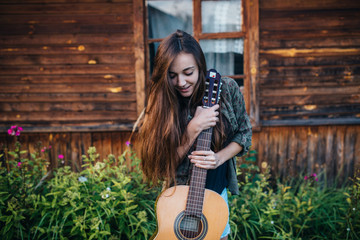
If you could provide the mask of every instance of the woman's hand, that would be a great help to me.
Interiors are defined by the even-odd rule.
[[[219,119],[218,114],[219,116],[218,108],[219,110],[219,105],[217,104],[209,108],[200,107],[197,107],[195,114],[193,118],[190,122],[191,125],[193,129],[197,134],[204,130],[208,129],[215,126]]]
[[[211,151],[195,151],[191,153],[192,154],[188,156],[192,163],[196,166],[200,168],[209,169],[215,169],[219,166],[223,164],[223,162],[222,162],[217,154],[210,150]]]

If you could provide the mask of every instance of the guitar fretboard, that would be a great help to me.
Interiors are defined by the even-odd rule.
[[[194,215],[200,217],[202,213],[203,204],[205,189],[207,170],[205,169],[194,166],[192,172],[189,190],[185,212],[190,215]],[[209,128],[209,129],[202,131],[198,137],[196,151],[206,151],[210,150],[213,128]]]

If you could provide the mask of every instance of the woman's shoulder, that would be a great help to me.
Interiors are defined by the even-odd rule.
[[[238,84],[235,80],[229,77],[222,77],[221,80],[222,84],[221,88],[224,93],[225,90],[225,92],[230,94],[234,94],[238,93],[241,94],[239,85]]]

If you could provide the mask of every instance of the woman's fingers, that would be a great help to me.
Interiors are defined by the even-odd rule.
[[[218,160],[215,153],[212,151],[194,151],[190,156],[189,154],[189,158],[193,164],[194,163],[197,167],[208,169],[214,169],[218,167]]]

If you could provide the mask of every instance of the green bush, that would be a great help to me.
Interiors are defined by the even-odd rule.
[[[67,165],[49,171],[47,155],[48,148],[43,148],[38,144],[35,154],[22,151],[20,143],[16,142],[14,150],[9,152],[6,147],[0,157],[1,161],[0,170],[0,239],[8,240],[13,239],[147,239],[153,234],[156,228],[154,209],[155,200],[160,192],[160,188],[151,188],[143,180],[139,165],[140,161],[130,147],[119,157],[110,155],[101,162],[94,146],[90,147],[87,154],[82,157],[83,164],[81,172],[73,172]],[[229,200],[230,208],[231,239],[360,239],[360,169],[350,184],[341,188],[333,188],[318,180],[315,174],[283,183],[270,181],[270,172],[261,173],[254,164],[256,160],[256,151],[251,151],[246,160],[238,169],[241,193],[239,196],[231,196]]]
[[[230,222],[232,231],[231,235],[231,239],[360,239],[360,177],[355,178],[353,183],[350,187],[336,188],[330,188],[324,183],[319,183],[316,174],[293,180],[284,184],[278,182],[275,188],[271,185],[269,170],[262,174],[259,173],[249,172],[247,167],[244,172],[238,171],[244,180],[240,184],[241,192],[240,196],[230,196]]]
[[[100,162],[95,147],[89,147],[88,156],[83,156],[83,170],[79,173],[72,172],[69,166],[64,166],[46,173],[46,162],[41,156],[40,151],[32,155],[32,159],[28,160],[21,155],[27,153],[20,151],[20,143],[17,142],[15,151],[9,152],[5,158],[7,167],[1,165],[0,177],[0,239],[148,239],[156,229],[154,210],[155,199],[159,192],[159,189],[149,187],[143,181],[141,172],[138,166],[140,161],[130,149],[125,152],[117,159],[112,155]],[[131,162],[133,166],[126,166],[126,157]]]

